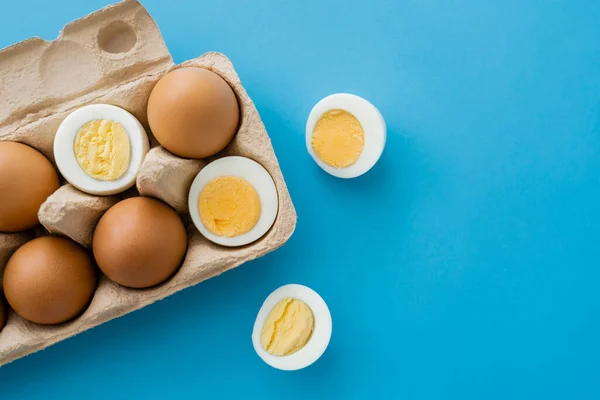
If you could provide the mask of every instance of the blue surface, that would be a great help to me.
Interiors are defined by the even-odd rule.
[[[600,224],[600,2],[569,0],[397,0],[325,2],[319,1],[148,1],[144,3],[156,20],[177,63],[215,49],[231,57],[270,134],[299,216],[297,232],[283,249],[121,319],[109,323],[0,369],[0,399],[203,398],[357,399],[376,398],[423,399],[600,399]],[[357,93],[378,105],[389,126],[388,144],[380,163],[364,177],[344,182],[325,175],[313,162],[304,148],[304,124],[311,107],[323,96],[340,91]],[[331,345],[321,360],[306,370],[287,374],[270,368],[255,355],[250,339],[253,321],[263,299],[274,289],[285,283],[301,283],[316,289],[330,305],[334,326]],[[26,1],[3,4],[0,16],[0,47],[37,35],[53,40],[63,24],[107,4],[103,1]]]

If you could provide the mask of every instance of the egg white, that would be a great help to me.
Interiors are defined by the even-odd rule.
[[[296,284],[288,284],[277,289],[268,296],[261,307],[256,318],[252,334],[252,340],[255,351],[264,362],[275,368],[288,371],[302,369],[312,364],[320,358],[328,346],[332,332],[332,321],[330,312],[327,305],[320,295],[313,290],[305,286]],[[269,353],[261,346],[261,334],[266,318],[277,303],[287,297],[291,297],[302,301],[309,306],[314,316],[314,328],[311,336],[305,346],[296,352],[286,356],[276,356]]]
[[[137,173],[149,148],[148,137],[143,126],[132,114],[122,108],[106,104],[95,104],[82,107],[66,117],[57,130],[54,142],[54,154],[58,169],[65,179],[75,187],[82,191],[96,195],[110,195],[122,192],[132,187],[135,183]],[[118,122],[125,130],[129,138],[131,151],[130,163],[127,170],[123,176],[116,180],[104,181],[93,178],[84,171],[77,161],[74,150],[75,137],[82,126],[88,122],[96,119],[103,119]]]
[[[278,196],[275,184],[271,176],[263,166],[247,157],[231,156],[218,159],[205,166],[194,179],[188,197],[188,204],[192,221],[203,236],[217,244],[230,247],[241,246],[254,242],[263,236],[272,227],[278,212]],[[255,226],[247,233],[233,237],[220,236],[210,232],[201,220],[198,207],[199,196],[203,188],[214,179],[224,176],[232,176],[242,178],[254,187],[259,197],[261,205],[261,213]]]
[[[309,115],[306,127],[306,145],[309,153],[317,164],[326,172],[338,178],[354,178],[366,173],[377,163],[384,149],[386,141],[386,124],[380,112],[372,103],[356,95],[344,93],[338,93],[325,97],[314,106]],[[315,152],[312,146],[312,137],[315,126],[323,114],[333,109],[339,109],[344,110],[354,115],[363,127],[364,135],[364,147],[358,159],[351,166],[340,168],[332,167],[321,160]]]

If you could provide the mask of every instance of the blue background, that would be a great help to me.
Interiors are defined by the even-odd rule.
[[[310,399],[314,398],[485,399],[600,399],[600,224],[600,2],[573,0],[460,0],[230,1],[174,1],[148,0],[144,3],[156,20],[177,63],[215,49],[229,55],[265,121],[299,215],[297,231],[285,248],[145,309],[99,327],[0,369],[0,399],[66,398],[253,398]],[[317,168],[304,148],[304,125],[311,107],[323,96],[342,91],[359,94],[377,105],[388,122],[388,143],[381,161],[366,176],[350,181],[335,180]],[[330,305],[334,326],[332,341],[324,356],[308,369],[288,374],[270,368],[255,355],[249,335],[260,304],[270,292],[285,283],[301,283],[316,289]],[[28,1],[3,2],[0,17],[0,47],[37,35],[52,40],[64,23],[104,6],[106,1]]]

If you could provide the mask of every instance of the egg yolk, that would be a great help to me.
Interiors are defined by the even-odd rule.
[[[261,203],[258,194],[253,186],[242,178],[229,176],[215,178],[203,188],[200,194],[198,203],[200,218],[205,227],[215,235],[230,237],[242,235],[250,231],[258,222],[261,212]]]
[[[357,161],[363,150],[364,146],[364,133],[362,125],[354,115],[344,110],[338,109],[334,109],[328,111],[321,116],[314,128],[312,138],[312,147],[318,157],[324,162],[332,167],[341,168],[347,167],[353,164]]]
[[[278,302],[269,314],[264,324],[261,334],[261,344],[264,349],[271,354],[278,356],[283,356],[292,354],[304,347],[310,338],[314,328],[314,316],[312,311],[308,305],[302,301],[291,297],[287,297]]]
[[[123,176],[129,167],[131,154],[131,145],[129,137],[122,125],[117,122],[109,120],[92,120],[81,127],[76,135],[74,143],[74,152],[77,162],[86,174],[98,180],[107,181],[117,180]]]

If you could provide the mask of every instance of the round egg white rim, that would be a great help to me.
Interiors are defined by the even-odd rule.
[[[257,316],[253,327],[252,340],[255,351],[263,361],[275,368],[288,371],[302,369],[312,364],[322,356],[329,344],[332,332],[332,321],[330,311],[322,297],[316,292],[310,288],[299,284],[289,284],[281,287],[272,292],[263,303]],[[310,307],[314,317],[314,328],[311,337],[304,347],[296,352],[286,356],[276,356],[267,352],[261,345],[261,336],[263,325],[268,315],[278,302],[288,296],[302,301]]]
[[[235,156],[230,156],[218,159],[208,164],[198,173],[191,186],[188,198],[188,206],[193,223],[203,236],[215,243],[223,246],[232,247],[242,246],[253,242],[264,236],[272,226],[277,216],[279,203],[277,190],[272,177],[264,167],[255,161],[245,157]],[[222,176],[234,176],[244,179],[255,188],[261,203],[261,213],[255,226],[247,233],[233,237],[227,237],[216,235],[208,230],[201,220],[198,208],[198,202],[201,191],[206,185],[214,179]]]
[[[57,131],[54,142],[54,154],[58,169],[65,179],[75,187],[87,193],[98,195],[109,195],[118,193],[128,189],[135,184],[137,173],[149,149],[149,141],[144,128],[138,120],[129,112],[119,107],[106,104],[93,104],[81,108],[73,112],[63,120]],[[127,170],[123,176],[116,180],[110,181],[98,180],[88,175],[81,167],[77,161],[74,151],[75,138],[80,128],[88,122],[97,119],[103,119],[115,121],[122,125],[129,137],[131,151],[130,162]]]
[[[326,172],[338,178],[352,178],[360,176],[367,172],[377,163],[384,149],[386,140],[386,125],[382,115],[374,105],[365,99],[354,94],[342,93],[337,93],[328,96],[319,101],[312,109],[307,120],[306,131],[306,144],[308,152],[317,164]],[[365,137],[363,150],[354,164],[343,168],[335,168],[322,161],[315,153],[311,143],[314,127],[323,114],[333,109],[342,109],[354,115],[362,125]]]

